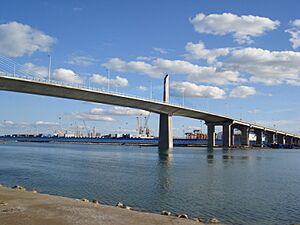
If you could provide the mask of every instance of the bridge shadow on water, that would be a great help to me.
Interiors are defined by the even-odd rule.
[[[161,193],[162,195],[166,195],[171,188],[172,184],[171,174],[171,170],[173,158],[173,149],[167,149],[163,151],[160,148],[158,156],[158,161],[157,166],[158,164],[157,171],[158,169],[157,174],[158,182],[160,191],[157,193]],[[165,196],[160,196],[163,197]]]

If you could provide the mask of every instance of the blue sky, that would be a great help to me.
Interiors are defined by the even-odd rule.
[[[279,1],[203,1],[199,0],[171,1],[140,1],[136,0],[118,1],[12,1],[1,2],[0,13],[0,54],[15,61],[25,70],[33,71],[40,77],[47,77],[48,53],[52,59],[52,79],[107,89],[107,74],[110,73],[110,90],[146,97],[150,97],[152,84],[152,98],[162,99],[162,78],[167,72],[171,76],[171,102],[226,115],[297,133],[300,131],[299,101],[300,67],[300,17],[298,12],[300,2],[295,0]],[[74,129],[78,126],[83,130],[83,119],[90,130],[94,125],[100,133],[113,133],[121,130],[134,132],[136,128],[136,116],[144,112],[84,102],[7,92],[1,92],[0,133],[33,132],[49,133],[57,129]],[[174,117],[174,132],[176,136],[182,136],[183,132],[205,127],[202,122],[184,118]],[[150,117],[150,127],[156,136],[158,126],[158,116],[153,114]]]

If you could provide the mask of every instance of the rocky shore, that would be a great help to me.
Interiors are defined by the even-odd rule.
[[[204,221],[200,218],[189,218],[186,214],[178,215],[173,215],[172,213],[164,211],[162,215],[151,213],[137,211],[121,203],[117,203],[116,207],[99,204],[98,200],[78,199],[74,199],[37,193],[36,191],[26,191],[24,187],[18,186],[11,188],[4,187],[0,185],[0,225],[41,225],[99,225],[101,224],[106,225],[144,225],[160,224],[167,225],[190,225],[213,224],[220,224],[216,219],[212,219],[209,221]]]

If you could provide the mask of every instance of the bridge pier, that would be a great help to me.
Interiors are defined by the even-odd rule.
[[[159,131],[159,153],[162,154],[168,154],[173,148],[173,139],[172,120],[172,115],[168,114],[164,114],[162,113],[160,114]],[[163,101],[166,103],[170,102],[169,101],[169,77],[167,74],[164,79],[164,88]]]
[[[300,139],[295,137],[293,137],[293,144],[295,145],[299,145],[300,141]]]
[[[221,125],[223,128],[223,136],[222,134],[223,146],[224,148],[228,148],[232,146],[233,144],[233,127],[231,122],[217,123],[211,122],[207,122],[205,123],[207,126],[208,144],[208,148],[212,148],[216,146],[215,141],[216,143],[216,137],[215,126],[217,125]]]
[[[242,126],[241,129],[241,145],[244,146],[248,146],[250,145],[249,138],[249,134],[250,128],[246,126]]]
[[[173,148],[173,141],[172,122],[172,116],[171,116],[167,114],[160,114],[160,118],[159,133],[159,148],[160,152],[162,152],[167,153],[165,152]]]
[[[212,148],[215,147],[215,141],[216,137],[215,128],[215,124],[211,123],[206,123],[207,127],[208,143],[208,148]]]
[[[256,136],[256,146],[261,147],[263,146],[263,137],[264,131],[260,130],[255,130],[254,132]]]
[[[231,127],[231,146],[234,146],[235,144],[235,140],[234,129],[235,129],[233,125]]]
[[[223,143],[223,147],[227,148],[232,146],[232,128],[231,130],[232,123],[226,123],[224,124],[223,125],[223,137],[222,135]]]
[[[245,146],[249,146],[250,142],[249,144],[249,137],[250,127],[245,125],[242,125],[234,124],[231,126],[237,129],[241,132],[240,141],[240,145]],[[233,142],[232,143],[233,145]]]
[[[267,143],[270,144],[274,144],[275,142],[275,133],[271,132],[267,132],[266,135]]]
[[[277,134],[277,144],[285,144],[284,135],[280,134]]]
[[[285,144],[291,145],[293,142],[293,137],[287,136],[285,136]]]

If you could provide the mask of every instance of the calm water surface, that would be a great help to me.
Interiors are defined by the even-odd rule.
[[[237,150],[227,151],[220,149],[209,151],[203,148],[175,148],[171,157],[158,157],[157,148],[148,147],[143,148],[128,146],[96,145],[21,143],[0,144],[0,183],[10,186],[17,184],[23,185],[28,189],[35,189],[41,192],[78,198],[98,199],[101,203],[114,204],[120,201],[132,206],[155,212],[165,210],[208,218],[215,217],[228,224],[283,224],[300,223],[300,150]]]

